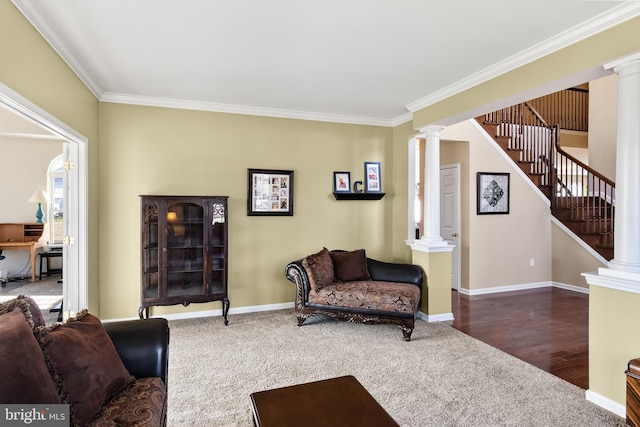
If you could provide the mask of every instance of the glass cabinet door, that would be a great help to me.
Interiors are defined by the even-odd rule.
[[[142,277],[143,282],[142,285],[143,298],[157,298],[159,295],[159,235],[158,212],[158,205],[154,203],[149,203],[145,205],[143,213],[143,233],[144,239],[142,245],[142,251],[144,271]]]
[[[166,293],[166,297],[178,296],[199,295],[203,294],[205,249],[204,242],[204,206],[193,203],[175,203],[169,205],[167,209],[166,228],[166,237],[167,241],[166,248]]]

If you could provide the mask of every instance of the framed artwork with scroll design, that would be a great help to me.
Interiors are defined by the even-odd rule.
[[[509,214],[510,184],[510,173],[499,173],[477,172],[477,215],[500,214]]]

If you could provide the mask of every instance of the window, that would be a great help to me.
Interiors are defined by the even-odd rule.
[[[64,207],[64,198],[63,194],[64,178],[63,155],[62,154],[53,159],[49,166],[48,173],[48,192],[50,200],[48,215],[50,225],[49,229],[50,233],[49,240],[52,244],[62,244],[64,233],[63,225]]]

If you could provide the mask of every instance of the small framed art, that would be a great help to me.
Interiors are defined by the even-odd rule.
[[[496,214],[509,214],[510,184],[510,173],[497,173],[477,172],[477,215]]]
[[[381,175],[380,162],[364,162],[365,186],[365,192],[370,193],[375,193],[382,192],[381,181]]]
[[[346,193],[350,192],[351,185],[350,180],[350,172],[333,172],[334,189],[334,193]]]
[[[293,216],[294,176],[294,171],[288,170],[248,169],[248,193],[247,216]]]

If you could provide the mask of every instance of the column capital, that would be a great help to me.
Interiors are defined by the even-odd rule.
[[[420,132],[424,133],[426,137],[433,136],[439,136],[440,132],[447,127],[443,125],[429,125],[419,129]]]

